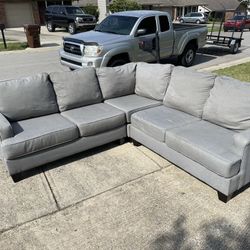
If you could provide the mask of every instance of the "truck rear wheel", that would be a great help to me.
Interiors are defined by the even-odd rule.
[[[191,44],[190,44],[188,45],[187,45],[183,52],[178,58],[179,63],[184,66],[187,67],[191,66],[193,63],[195,59],[196,54],[196,50],[197,50],[195,45]]]

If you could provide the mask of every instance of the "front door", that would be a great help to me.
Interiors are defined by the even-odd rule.
[[[134,60],[137,61],[143,61],[148,62],[157,60],[156,59],[155,50],[154,50],[151,52],[145,51],[141,49],[140,50],[139,44],[142,40],[146,40],[150,42],[154,43],[155,39],[155,35],[157,30],[156,21],[156,17],[154,16],[150,17],[147,17],[142,20],[139,24],[136,31],[144,29],[145,30],[145,34],[141,35],[135,35],[134,42]]]

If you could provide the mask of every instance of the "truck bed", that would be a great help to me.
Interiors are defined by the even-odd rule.
[[[183,23],[185,24],[179,23],[173,23],[173,29],[176,31],[183,30],[198,29],[196,28],[206,27],[206,25],[189,24]]]

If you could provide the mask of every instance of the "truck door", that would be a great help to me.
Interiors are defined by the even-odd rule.
[[[135,35],[135,60],[138,61],[147,61],[145,62],[155,61],[156,59],[155,54],[155,50],[152,52],[148,52],[143,50],[139,48],[139,44],[142,39],[152,40],[152,42],[155,38],[155,34],[157,29],[156,22],[156,17],[154,16],[150,16],[152,17],[147,17],[142,20],[141,21],[138,26],[136,32],[139,30],[145,30],[145,33],[142,35]]]
[[[160,49],[160,56],[161,58],[165,58],[171,56],[173,51],[173,41],[174,43],[173,31],[170,27],[168,16],[164,15],[160,15],[159,18],[159,31]]]

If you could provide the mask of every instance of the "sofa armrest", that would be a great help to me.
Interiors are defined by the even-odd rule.
[[[249,144],[250,146],[250,129],[246,130],[245,130],[234,135],[234,143],[235,149],[238,154],[242,155],[245,149]]]
[[[0,141],[2,141],[8,138],[13,137],[13,131],[11,125],[7,119],[6,120],[5,116],[0,113]]]

